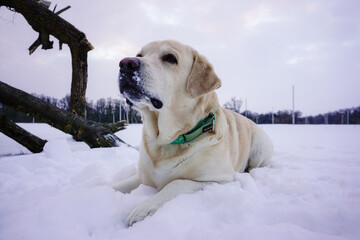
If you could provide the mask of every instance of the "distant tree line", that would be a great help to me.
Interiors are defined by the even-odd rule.
[[[126,102],[119,99],[106,98],[101,98],[95,102],[91,100],[92,101],[86,101],[86,109],[85,118],[96,122],[105,123],[111,123],[119,121],[121,115],[121,120],[125,120],[130,123],[141,123],[141,116],[139,112],[131,108]],[[0,114],[5,115],[9,119],[15,122],[37,122],[37,119],[31,116],[15,110],[7,106],[0,103]],[[68,95],[61,99],[60,100],[55,98],[43,95],[31,94],[37,97],[44,101],[53,105],[61,109],[69,110],[70,96]]]
[[[319,114],[314,116],[302,116],[302,112],[298,111],[295,111],[295,123],[298,124],[360,124],[360,106],[351,108],[343,109],[323,114]],[[232,98],[231,100],[224,104],[224,108],[234,111],[243,115],[250,119],[256,123],[261,124],[292,124],[292,110],[285,110],[274,112],[262,113],[260,114],[246,110],[241,112],[240,110],[242,103],[242,99]]]
[[[343,109],[336,111],[323,114],[319,114],[314,116],[307,116],[303,117],[301,111],[295,111],[295,124],[360,124],[360,106],[348,109]],[[270,112],[260,114],[249,111],[240,112],[242,115],[246,116],[250,119],[257,123],[262,124],[292,124],[292,111],[288,110],[279,111],[274,113]]]
[[[86,101],[86,119],[102,123],[111,123],[119,121],[121,115],[121,120],[125,120],[129,123],[141,123],[141,116],[139,112],[131,108],[126,102],[119,99],[106,98],[101,98],[95,102],[93,101]],[[313,116],[302,116],[301,111],[295,111],[295,124],[360,124],[360,106],[356,107],[350,108]],[[232,98],[229,102],[225,103],[224,107],[241,114],[246,117],[259,124],[292,124],[292,110],[283,110],[272,113],[273,112],[263,113],[259,114],[248,110],[240,111],[242,104],[242,99]],[[18,122],[37,122],[37,119],[31,116],[15,110],[7,106],[0,103],[0,114],[4,115],[11,120]],[[61,109],[69,110],[70,95],[68,95],[59,100],[55,98],[43,95],[31,94]],[[120,112],[120,105],[121,107],[121,114]]]

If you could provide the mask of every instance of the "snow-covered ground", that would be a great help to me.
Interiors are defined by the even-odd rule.
[[[261,125],[274,141],[275,151],[272,166],[256,169],[248,173],[237,174],[236,181],[225,185],[213,184],[194,194],[181,195],[167,203],[152,216],[130,228],[126,228],[125,219],[133,208],[150,196],[156,193],[155,189],[145,186],[141,186],[130,194],[123,194],[112,190],[108,185],[113,182],[127,177],[135,171],[138,153],[135,149],[124,146],[106,149],[90,149],[84,144],[73,141],[71,137],[45,124],[21,124],[21,126],[39,136],[48,140],[43,153],[31,154],[25,149],[0,133],[0,240],[34,239],[38,240],[95,239],[103,240],[112,239],[191,239],[252,239],[302,240],[337,239],[360,239],[360,126]],[[117,133],[122,138],[137,147],[141,137],[141,125],[130,125],[128,129]]]

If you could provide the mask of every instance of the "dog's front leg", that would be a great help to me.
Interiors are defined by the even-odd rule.
[[[153,215],[156,211],[156,210],[175,197],[180,194],[188,194],[200,190],[205,186],[209,184],[209,182],[198,182],[190,180],[174,180],[168,184],[159,192],[148,199],[140,205],[134,209],[127,219],[128,225],[131,226],[135,223],[144,219],[145,217]]]
[[[112,188],[117,191],[119,191],[123,193],[129,193],[140,185],[140,181],[138,176],[136,173],[135,175],[129,178],[117,183],[112,184]]]

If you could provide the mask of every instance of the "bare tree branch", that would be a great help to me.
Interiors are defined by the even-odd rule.
[[[2,132],[7,136],[13,139],[24,146],[32,152],[34,153],[38,153],[43,151],[44,146],[47,141],[40,138],[28,132],[11,121],[6,118],[5,116],[0,114],[0,132]]]
[[[75,140],[83,141],[93,148],[98,147],[112,147],[117,146],[119,142],[124,143],[121,139],[117,137],[114,133],[119,130],[125,128],[125,122],[120,122],[114,125],[102,125],[85,119],[65,110],[59,109],[54,106],[39,99],[25,92],[10,86],[0,81],[0,102],[13,108],[16,110],[24,112],[36,117],[39,121],[47,123],[56,128],[73,136]]]
[[[33,0],[0,0],[0,6],[6,6],[23,15],[27,21],[39,35],[38,39],[30,46],[29,51],[30,54],[34,52],[41,44],[43,49],[49,49],[53,48],[53,42],[49,40],[50,35],[52,35],[59,40],[59,48],[61,49],[63,43],[67,44],[70,48],[72,59],[72,80],[71,91],[70,110],[77,115],[84,116],[85,112],[85,98],[87,83],[87,76],[88,72],[87,67],[87,52],[93,49],[93,47],[86,38],[85,34],[77,29],[71,24],[60,17],[59,14],[70,8],[69,6],[55,13],[49,10],[45,5]]]

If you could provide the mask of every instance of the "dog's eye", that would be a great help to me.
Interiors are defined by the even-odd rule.
[[[171,64],[178,64],[178,62],[176,58],[173,54],[168,54],[164,55],[161,59],[163,60],[161,61],[167,62]]]
[[[136,57],[143,57],[143,55],[141,54],[137,54]]]

